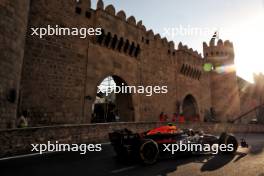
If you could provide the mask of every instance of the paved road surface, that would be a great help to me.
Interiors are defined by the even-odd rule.
[[[0,176],[11,176],[15,175],[20,176],[50,176],[54,175],[61,176],[106,176],[110,175],[117,176],[174,176],[220,175],[223,176],[264,176],[264,134],[247,134],[246,138],[251,147],[250,149],[244,149],[240,148],[237,154],[233,156],[215,156],[209,155],[203,156],[181,157],[176,159],[162,160],[156,164],[151,166],[145,166],[134,163],[118,163],[115,158],[115,155],[110,145],[103,145],[103,151],[99,153],[90,153],[87,155],[82,156],[76,153],[60,153],[38,156],[25,157],[0,161]],[[240,138],[240,134],[236,136]]]

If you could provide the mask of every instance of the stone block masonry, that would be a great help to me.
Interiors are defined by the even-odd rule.
[[[29,114],[28,118],[30,126],[45,126],[65,124],[84,124],[91,123],[93,102],[95,102],[97,87],[104,78],[111,76],[125,83],[129,86],[168,86],[168,93],[163,95],[157,94],[147,97],[143,95],[135,94],[120,96],[118,99],[120,106],[121,121],[132,121],[136,122],[147,121],[156,121],[161,111],[170,114],[183,112],[187,118],[197,116],[202,123],[211,108],[215,109],[218,120],[224,122],[240,115],[240,99],[237,86],[235,73],[225,75],[204,71],[203,65],[209,61],[216,65],[225,64],[222,60],[228,60],[228,64],[232,64],[234,59],[233,43],[219,40],[216,46],[212,40],[209,45],[204,42],[204,56],[180,42],[178,46],[150,30],[147,30],[142,21],[137,21],[134,16],[127,17],[123,10],[118,11],[111,5],[105,6],[102,0],[98,1],[96,9],[91,9],[91,0],[73,1],[55,0],[51,1],[43,0],[34,1],[24,0],[1,0],[0,7],[0,98],[0,129],[6,129],[15,127],[16,117],[23,111],[27,110]],[[31,35],[30,28],[38,28],[47,27],[48,25],[72,28],[102,28],[102,35],[83,38],[76,36],[45,36],[41,38]]]
[[[0,129],[6,128],[10,128],[15,127],[15,123],[17,115],[18,105],[19,99],[20,85],[22,68],[24,53],[25,39],[28,19],[29,9],[29,0],[1,0],[0,5]]]

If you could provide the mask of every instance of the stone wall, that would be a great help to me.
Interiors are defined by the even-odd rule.
[[[116,12],[115,8],[111,5],[104,7],[102,0],[98,2],[97,9],[90,9],[90,1],[79,1],[82,3],[76,3],[73,1],[51,1],[47,4],[45,0],[32,1],[28,29],[32,27],[47,27],[47,25],[58,25],[62,27],[95,27],[93,28],[101,27],[104,32],[101,39],[91,36],[85,39],[81,39],[76,36],[45,36],[42,40],[36,36],[31,36],[29,32],[26,39],[25,55],[22,78],[22,102],[21,109],[31,111],[29,119],[31,125],[36,126],[58,124],[68,124],[91,123],[92,105],[95,99],[97,87],[103,79],[109,76],[117,76],[130,86],[168,86],[168,94],[154,94],[149,97],[144,95],[132,94],[132,105],[131,110],[135,121],[156,121],[161,111],[170,114],[177,112],[177,103],[181,103],[186,95],[191,94],[196,99],[198,106],[198,113],[203,121],[204,110],[210,108],[210,95],[209,78],[202,68],[203,62],[201,55],[185,46],[180,46],[177,51],[173,42],[169,42],[166,38],[161,38],[159,34],[154,34],[153,30],[147,30],[140,20],[137,22],[133,16],[127,18],[124,11]],[[184,75],[179,72],[184,63],[193,68],[188,71],[188,75]],[[63,10],[58,10],[59,7],[63,7]],[[126,43],[128,47],[126,50]]]
[[[20,83],[22,67],[24,52],[24,48],[25,36],[27,24],[29,5],[29,0],[1,0],[0,5],[0,69],[0,129],[14,127],[17,114],[17,105],[19,101],[19,96]]]
[[[210,80],[211,100],[211,104],[214,109],[216,117],[218,121],[226,122],[232,120],[237,117],[240,113],[240,102],[239,91],[237,81],[237,77],[234,62],[234,52],[233,43],[227,40],[223,42],[221,39],[215,42],[215,38],[211,38],[208,46],[204,41],[203,47],[205,59],[213,65],[213,69],[210,74]]]
[[[127,17],[123,10],[118,11],[111,5],[105,6],[102,0],[98,1],[96,9],[91,9],[91,0],[73,1],[56,0],[52,1],[40,0],[32,0],[28,9],[29,1],[24,0],[15,2],[1,1],[0,5],[1,11],[1,32],[0,36],[1,46],[5,52],[1,52],[0,79],[0,129],[10,128],[14,127],[17,113],[26,110],[30,112],[28,118],[30,126],[40,126],[64,124],[86,124],[91,122],[92,106],[96,97],[97,87],[103,79],[109,76],[115,76],[130,86],[168,86],[168,94],[154,94],[150,96],[135,94],[131,95],[132,103],[123,109],[132,111],[125,118],[138,122],[143,121],[156,121],[160,113],[164,112],[170,115],[180,111],[180,107],[187,95],[194,98],[196,105],[196,112],[202,122],[205,114],[214,104],[219,105],[221,110],[232,109],[237,110],[239,102],[237,94],[235,75],[224,77],[219,74],[219,80],[213,79],[211,73],[203,71],[203,65],[207,60],[191,48],[186,47],[180,43],[177,48],[174,42],[168,40],[155,33],[151,30],[147,30],[142,21],[137,21],[134,16]],[[103,28],[103,36],[89,36],[83,39],[78,36],[45,36],[41,38],[31,35],[31,28],[47,28],[47,25],[74,28]],[[16,93],[16,100],[11,103],[6,99],[9,94],[11,98]],[[230,113],[218,120],[222,120],[228,116],[234,116],[235,113]],[[230,104],[230,99],[234,99],[234,108]],[[124,97],[121,104],[127,103]],[[226,90],[231,93],[226,97]],[[21,61],[24,55],[23,66]],[[25,37],[26,27],[28,32]],[[210,53],[213,48],[209,47]],[[225,98],[221,97],[225,93]]]
[[[37,144],[35,143],[45,144],[49,141],[53,142],[58,141],[61,143],[95,143],[108,142],[108,133],[114,131],[112,130],[127,128],[135,132],[143,132],[155,127],[157,127],[167,123],[151,122],[144,122],[140,123],[122,123],[102,124],[90,125],[92,124],[84,125],[66,125],[46,127],[18,129],[8,130],[0,130],[0,157],[8,156],[17,154],[26,153],[31,153],[31,144]],[[207,133],[214,133],[219,134],[225,131],[233,133],[264,133],[264,125],[241,125],[225,124],[197,123],[187,124],[176,125],[180,128],[191,128],[195,130],[202,130]]]
[[[175,85],[177,90],[176,95],[178,102],[182,103],[187,95],[193,96],[197,104],[197,112],[200,116],[200,120],[203,122],[206,111],[210,110],[211,104],[211,96],[210,77],[210,73],[203,70],[202,66],[205,62],[201,55],[186,46],[183,46],[180,42],[177,52],[177,67],[175,72],[176,78]]]

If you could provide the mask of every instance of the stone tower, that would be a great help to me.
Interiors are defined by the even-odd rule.
[[[18,105],[19,89],[21,74],[24,52],[25,34],[26,34],[28,14],[29,8],[29,0],[1,0],[0,3],[0,81],[0,128],[10,128],[15,126]]]
[[[232,119],[236,118],[240,113],[240,103],[239,92],[237,82],[236,70],[234,66],[234,52],[233,43],[227,40],[224,43],[220,38],[217,42],[214,37],[209,41],[209,47],[205,41],[203,44],[203,50],[205,58],[208,63],[212,64],[212,70],[210,74],[210,78],[211,96],[212,107],[215,113],[215,118],[220,121],[225,122]]]

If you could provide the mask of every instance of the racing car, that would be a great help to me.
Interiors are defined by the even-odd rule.
[[[191,129],[178,129],[175,125],[169,124],[167,125],[158,127],[147,131],[142,133],[135,133],[127,129],[117,130],[109,133],[109,138],[112,145],[116,153],[118,158],[124,160],[132,159],[136,159],[142,161],[145,165],[154,164],[160,157],[164,156],[168,157],[174,155],[174,153],[168,152],[170,150],[164,150],[164,148],[174,144],[194,144],[209,145],[209,146],[225,144],[226,145],[232,145],[231,150],[227,150],[221,153],[232,154],[236,152],[238,147],[238,142],[234,135],[224,132],[218,136],[210,134],[206,134],[202,131],[195,131]],[[181,152],[176,152],[175,155],[180,154],[193,154],[198,151],[188,151],[184,152],[180,151]]]

